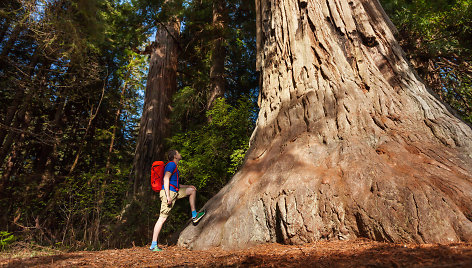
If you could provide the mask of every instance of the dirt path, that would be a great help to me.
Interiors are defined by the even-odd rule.
[[[460,243],[444,245],[436,244],[419,245],[382,243],[364,240],[348,241],[320,242],[302,245],[291,245],[269,244],[252,247],[243,250],[231,251],[216,249],[201,251],[193,251],[173,246],[164,248],[163,252],[151,252],[146,248],[140,247],[118,250],[108,250],[93,252],[75,252],[56,255],[21,259],[0,259],[0,265],[4,267],[139,267],[180,267],[184,266],[195,267],[213,267],[217,266],[234,267],[354,267],[472,267],[472,243]]]

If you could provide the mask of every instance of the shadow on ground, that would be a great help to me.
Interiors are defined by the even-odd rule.
[[[224,250],[217,248],[201,251],[194,251],[174,246],[164,246],[163,252],[151,252],[147,248],[139,247],[117,250],[108,250],[93,252],[78,252],[49,256],[37,257],[22,259],[0,259],[0,264],[4,267],[78,267],[209,267],[472,267],[472,243],[436,244],[423,244],[425,245],[383,243],[362,239],[351,241],[343,241],[321,242],[299,245],[265,244],[234,251]]]

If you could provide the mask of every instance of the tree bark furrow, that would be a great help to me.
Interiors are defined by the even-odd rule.
[[[333,23],[336,28],[337,29],[343,34],[345,34],[345,27],[343,22],[338,12],[337,7],[335,1],[334,1],[330,0],[332,1],[328,1],[327,0],[330,14],[330,16],[333,20]]]
[[[346,29],[347,33],[352,34],[356,29],[355,21],[354,21],[350,6],[348,2],[344,1],[340,1],[340,9],[342,14],[342,18],[346,27]]]
[[[378,44],[376,40],[376,35],[370,23],[370,19],[373,16],[369,17],[368,17],[366,12],[361,1],[352,1],[352,7],[354,15],[355,20],[357,23],[357,27],[358,31],[361,35],[365,44],[370,47],[374,46]]]
[[[150,59],[150,66],[147,81],[143,111],[140,123],[140,130],[137,143],[134,164],[135,175],[134,178],[134,193],[149,193],[147,184],[152,162],[158,159],[164,159],[165,150],[164,145],[164,141],[170,134],[170,125],[171,99],[176,90],[176,76],[178,52],[178,38],[180,34],[180,21],[178,17],[172,16],[169,20],[169,22],[163,23],[156,33],[156,40],[154,44]]]
[[[362,237],[385,241],[430,243],[437,242],[472,241],[472,224],[470,220],[472,201],[472,143],[472,130],[432,96],[409,65],[399,45],[394,38],[395,29],[378,3],[366,0],[308,1],[283,0],[275,2],[257,0],[255,4],[261,6],[260,19],[262,26],[258,35],[261,83],[260,112],[243,167],[223,189],[205,205],[209,213],[198,226],[185,229],[179,239],[179,244],[193,248],[204,248],[212,246],[237,247],[251,243],[277,242],[298,243],[323,239],[347,239]],[[286,53],[281,53],[281,47],[286,48]],[[228,202],[236,199],[239,203]]]

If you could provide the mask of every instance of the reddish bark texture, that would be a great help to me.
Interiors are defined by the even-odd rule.
[[[257,66],[261,73],[260,112],[243,167],[223,189],[204,206],[209,212],[198,226],[189,226],[180,234],[179,245],[197,249],[219,246],[231,248],[244,247],[248,244],[275,242],[298,244],[328,239],[352,239],[364,237],[380,241],[426,243],[472,241],[472,130],[435,98],[419,79],[408,63],[394,36],[395,30],[378,1],[356,0],[319,1],[315,0],[256,0],[258,53]]]
[[[156,35],[156,40],[153,44],[150,60],[150,66],[147,81],[143,111],[140,123],[140,128],[134,162],[135,175],[134,192],[138,192],[140,187],[149,187],[148,182],[152,161],[164,158],[164,139],[170,136],[170,117],[172,96],[176,91],[176,76],[178,57],[178,40],[180,33],[180,21],[177,17],[173,17],[170,22],[159,25]]]
[[[213,12],[212,23],[213,31],[212,52],[211,57],[210,80],[210,93],[208,102],[207,109],[210,109],[217,98],[224,96],[225,86],[225,81],[224,74],[225,70],[224,66],[226,54],[225,45],[224,33],[225,29],[226,7],[226,0],[214,0],[213,3]]]

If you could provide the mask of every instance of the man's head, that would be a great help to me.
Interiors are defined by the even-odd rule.
[[[173,149],[169,151],[167,155],[168,157],[168,161],[173,161],[177,162],[181,160],[182,158],[182,157],[178,151]]]

